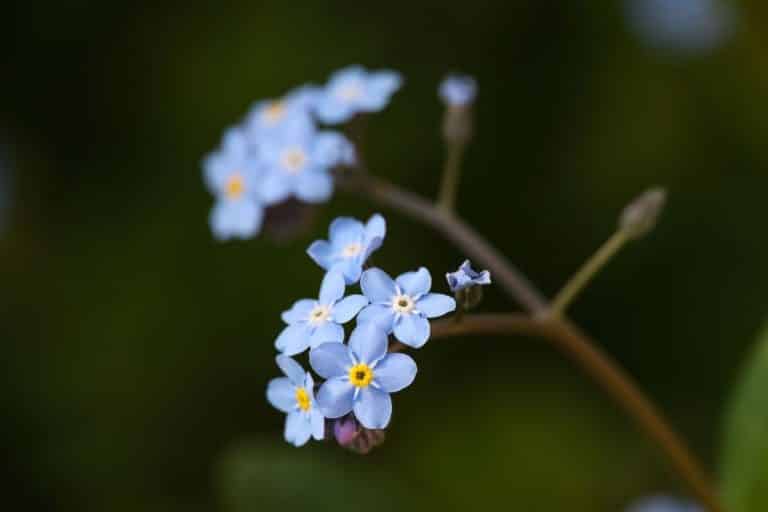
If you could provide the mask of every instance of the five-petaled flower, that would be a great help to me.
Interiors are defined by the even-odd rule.
[[[314,396],[314,382],[312,376],[290,357],[279,355],[275,360],[286,377],[275,378],[269,382],[267,390],[267,399],[277,409],[287,414],[284,432],[285,440],[297,447],[305,444],[311,436],[320,441],[324,438],[325,425],[324,416],[317,406]]]
[[[399,341],[414,348],[419,348],[426,343],[430,335],[430,325],[427,319],[441,316],[456,309],[456,303],[453,298],[443,294],[429,293],[431,288],[431,276],[428,270],[422,266],[418,271],[405,273],[394,279],[378,268],[369,269],[362,274],[360,282],[362,291],[371,303],[359,313],[356,324],[374,323],[383,328],[387,333],[392,332]]]
[[[477,92],[477,85],[476,81],[473,77],[466,75],[448,75],[441,83],[438,90],[438,93],[443,102],[450,107],[464,107],[473,103]]]
[[[263,218],[263,207],[258,199],[261,185],[261,168],[259,162],[249,150],[245,136],[240,129],[235,128],[226,132],[221,147],[216,151],[206,157],[203,163],[205,182],[217,200],[209,216],[210,226],[216,238],[223,241],[232,238],[250,238],[259,232]]]
[[[386,234],[386,224],[384,218],[378,214],[374,214],[365,225],[356,219],[345,217],[339,217],[332,222],[329,228],[329,241],[319,240],[312,243],[306,252],[318,265],[327,270],[337,270],[342,273],[347,284],[354,284],[359,280],[363,269],[363,265],[371,254],[380,247]]]
[[[360,66],[350,66],[334,73],[321,93],[317,96],[315,104],[315,113],[323,123],[334,124],[345,122],[358,113],[375,112],[381,111],[389,102],[391,95],[402,85],[402,77],[398,72],[388,70],[369,72]]]
[[[387,333],[373,322],[355,327],[351,335],[348,346],[341,343],[324,343],[310,351],[310,364],[317,374],[327,379],[320,387],[317,397],[318,406],[327,418],[338,418],[353,411],[360,424],[369,429],[382,429],[388,425],[391,417],[392,407],[390,393],[399,391],[412,384],[418,369],[412,358],[404,354],[394,353],[387,353],[388,343]]]
[[[478,272],[471,268],[471,264],[469,260],[465,260],[456,272],[446,273],[446,279],[451,291],[456,292],[460,290],[474,286],[485,285],[491,284],[490,272],[486,270]]]
[[[308,348],[315,347],[324,342],[344,342],[344,330],[341,324],[348,322],[364,307],[368,304],[368,299],[362,295],[357,294],[348,296],[342,299],[345,291],[345,280],[339,272],[331,271],[326,274],[322,282],[318,300],[304,299],[295,302],[291,309],[282,314],[283,321],[288,324],[277,338],[274,346],[285,355],[294,355],[302,352]]]

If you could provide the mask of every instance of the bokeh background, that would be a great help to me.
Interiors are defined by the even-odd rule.
[[[671,37],[665,18],[645,18],[625,2],[456,1],[175,3],[171,2],[10,2],[3,7],[0,66],[0,298],[2,467],[5,503],[22,503],[30,511],[182,511],[331,510],[332,506],[379,510],[521,510],[618,511],[638,496],[658,492],[686,494],[659,454],[576,367],[539,339],[471,338],[430,343],[416,355],[421,370],[414,386],[398,395],[386,445],[364,458],[318,442],[296,450],[281,439],[283,416],[265,402],[265,383],[277,374],[272,343],[281,326],[279,313],[298,298],[315,296],[322,275],[303,252],[337,214],[368,218],[375,206],[340,192],[295,237],[215,244],[206,222],[212,200],[201,181],[200,160],[256,99],[275,96],[302,82],[323,82],[331,71],[352,63],[399,69],[408,80],[389,108],[369,121],[366,158],[373,172],[428,196],[436,193],[443,154],[436,84],[449,71],[471,72],[480,81],[475,139],[467,154],[459,210],[551,295],[612,230],[622,206],[648,185],[667,186],[671,199],[658,230],[613,260],[571,312],[643,385],[716,472],[724,403],[766,310],[768,244],[762,224],[768,207],[768,70],[765,2],[731,2],[719,22],[676,13]],[[462,253],[396,211],[385,211],[390,231],[376,263],[394,274],[426,264],[437,277],[462,262]],[[499,291],[490,289],[482,309],[499,312],[513,307]]]

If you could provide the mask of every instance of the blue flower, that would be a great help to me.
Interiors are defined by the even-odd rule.
[[[322,282],[318,300],[304,299],[295,302],[291,309],[282,314],[283,321],[288,325],[281,333],[275,341],[275,347],[286,355],[294,355],[302,352],[310,347],[315,347],[324,342],[344,342],[344,331],[341,324],[348,322],[364,307],[368,304],[368,299],[359,294],[348,296],[342,299],[345,291],[345,284],[344,279],[340,273],[333,271],[327,273]]]
[[[373,323],[356,326],[351,335],[348,346],[340,343],[324,343],[310,351],[310,363],[315,372],[327,379],[319,389],[317,399],[321,411],[327,418],[338,418],[353,411],[358,421],[367,429],[383,429],[389,424],[392,412],[391,393],[399,391],[410,385],[413,381],[417,372],[417,367],[413,359],[404,354],[387,353],[388,339],[386,332]]]
[[[391,95],[402,85],[402,79],[399,73],[387,70],[383,71],[369,72],[360,66],[350,66],[334,73],[320,95],[316,98],[315,111],[318,118],[324,123],[335,124],[347,121],[358,113],[377,112],[382,110],[389,102]]]
[[[474,102],[477,92],[477,86],[476,81],[473,77],[466,75],[448,75],[441,83],[438,90],[438,94],[443,101],[447,105],[451,107],[463,107],[469,105]]]
[[[291,358],[280,355],[275,360],[286,377],[275,378],[268,383],[267,392],[267,399],[277,409],[287,414],[284,432],[284,437],[286,441],[298,447],[304,445],[312,437],[321,441],[324,437],[325,424],[323,415],[317,406],[314,395],[314,382],[310,373],[304,371],[302,367]]]
[[[335,132],[317,131],[313,128],[284,132],[267,138],[259,145],[259,153],[265,168],[265,174],[259,197],[268,205],[279,203],[291,197],[310,203],[319,203],[329,200],[333,190],[333,178],[330,171],[333,167],[340,165],[349,165],[354,162],[354,150],[350,142],[342,135]]]
[[[369,269],[362,274],[360,282],[362,291],[371,303],[360,312],[357,319],[358,325],[370,322],[377,324],[387,332],[392,332],[399,341],[414,348],[419,348],[426,343],[430,335],[430,325],[427,319],[441,316],[456,309],[456,303],[453,298],[443,294],[429,293],[431,286],[431,276],[428,270],[422,266],[418,271],[404,273],[393,281],[389,275],[377,268]]]
[[[342,272],[348,285],[356,283],[360,278],[363,265],[370,255],[381,246],[386,233],[386,224],[384,218],[378,214],[374,214],[365,225],[355,219],[347,217],[339,217],[332,222],[329,229],[329,241],[319,240],[312,243],[306,253],[321,267],[329,271],[333,269]]]
[[[627,509],[627,512],[703,512],[703,509],[695,504],[678,500],[664,496],[656,496],[643,499]]]
[[[260,164],[249,150],[244,134],[238,129],[230,129],[225,135],[221,147],[215,152],[206,157],[203,164],[205,182],[217,200],[210,214],[209,222],[215,237],[220,240],[226,240],[232,238],[250,238],[259,232],[263,218],[263,207],[258,199],[262,176]]]
[[[315,86],[307,85],[292,90],[280,99],[257,101],[247,115],[244,123],[246,132],[251,142],[257,146],[270,137],[279,134],[301,133],[307,130],[311,130],[314,124],[311,114],[312,109],[321,90]]]
[[[456,292],[463,289],[474,286],[485,285],[491,284],[490,272],[486,270],[479,272],[472,269],[469,260],[465,260],[456,272],[446,274],[446,279],[452,292]]]

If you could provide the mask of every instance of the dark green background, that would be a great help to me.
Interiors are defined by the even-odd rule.
[[[243,243],[215,244],[206,225],[212,201],[201,180],[200,159],[257,98],[273,96],[306,81],[322,82],[332,70],[352,63],[399,69],[408,79],[388,110],[370,120],[366,157],[374,172],[428,196],[435,194],[442,157],[436,84],[451,69],[475,74],[480,84],[476,138],[467,154],[459,211],[551,294],[612,230],[622,205],[650,184],[668,186],[671,201],[657,232],[627,249],[578,301],[572,312],[658,401],[714,471],[724,402],[766,309],[768,242],[763,229],[768,185],[768,74],[765,4],[743,1],[737,34],[726,46],[708,55],[689,58],[650,51],[628,33],[617,2],[398,2],[248,2],[197,4],[110,2],[13,2],[3,7],[0,35],[0,137],[16,162],[14,209],[0,244],[1,419],[4,502],[20,501],[26,510],[117,511],[386,510],[619,510],[632,498],[651,492],[685,493],[661,456],[584,376],[543,341],[522,339],[469,338],[431,343],[416,354],[421,370],[414,386],[397,396],[388,442],[373,454],[362,458],[317,442],[298,451],[281,441],[282,415],[265,403],[265,384],[277,374],[272,343],[281,326],[279,313],[298,298],[315,296],[322,274],[303,252],[337,214],[366,218],[375,210],[366,201],[339,193],[298,238],[280,244],[265,237]],[[385,211],[390,231],[376,263],[394,274],[426,264],[436,277],[460,264],[463,254],[395,211]],[[497,290],[489,290],[485,311],[504,310],[512,306]]]

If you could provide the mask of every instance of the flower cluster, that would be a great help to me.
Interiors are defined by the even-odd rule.
[[[369,72],[357,65],[335,72],[325,86],[302,86],[277,99],[256,102],[242,122],[226,131],[218,148],[203,160],[204,180],[216,200],[209,219],[214,236],[220,240],[252,237],[260,232],[265,209],[292,199],[307,203],[320,203],[329,200],[334,188],[333,168],[355,165],[356,159],[353,144],[339,132],[321,129],[318,124],[332,125],[346,122],[358,114],[380,111],[387,105],[392,94],[400,87],[402,80],[398,73],[391,71]]]
[[[375,215],[365,223],[345,217],[334,220],[330,227],[328,240],[315,241],[307,250],[311,258],[326,271],[321,284],[318,299],[300,299],[281,315],[286,325],[275,341],[275,348],[281,352],[276,362],[286,376],[269,381],[266,398],[274,407],[287,414],[284,438],[299,447],[313,437],[318,440],[325,438],[326,420],[334,420],[333,430],[339,443],[365,452],[383,439],[383,429],[388,426],[392,413],[391,394],[408,387],[418,373],[415,361],[408,355],[389,351],[390,334],[399,342],[414,348],[422,347],[430,337],[430,319],[455,311],[456,303],[450,296],[431,292],[431,274],[425,267],[393,278],[378,268],[363,269],[370,254],[381,246],[386,234],[386,222],[380,215]],[[315,379],[291,358],[308,350],[311,369],[324,380],[315,391]],[[346,286],[359,283],[362,294],[347,294]],[[354,319],[355,325],[348,337],[343,326]]]

